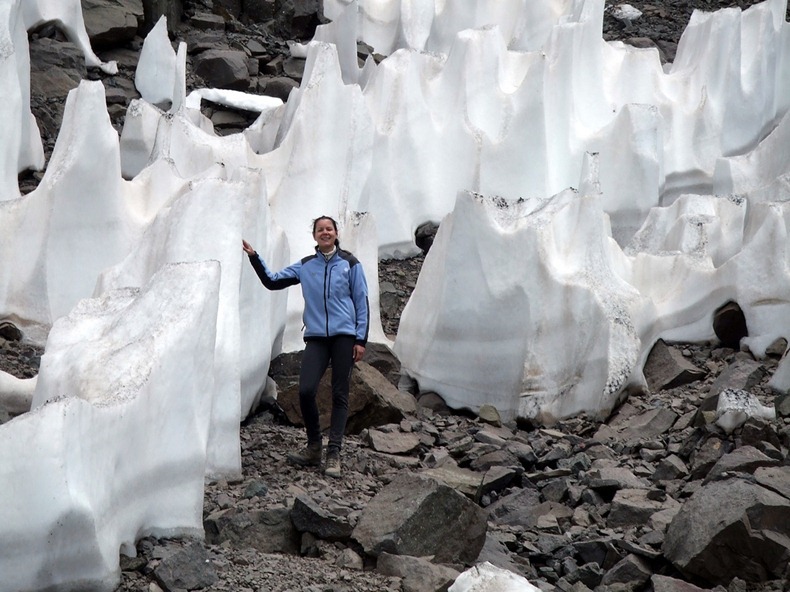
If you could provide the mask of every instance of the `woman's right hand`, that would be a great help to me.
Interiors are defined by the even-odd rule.
[[[243,238],[242,243],[242,244],[244,252],[248,254],[248,255],[252,255],[256,254],[256,252],[252,246],[245,240]]]

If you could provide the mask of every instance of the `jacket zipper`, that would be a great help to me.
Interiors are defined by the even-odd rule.
[[[326,325],[326,337],[329,337],[329,323],[328,302],[327,285],[328,281],[329,267],[329,263],[325,261],[324,285],[323,290],[324,302]]]

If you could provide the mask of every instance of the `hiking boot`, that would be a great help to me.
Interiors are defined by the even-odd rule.
[[[339,452],[327,452],[326,462],[324,470],[324,475],[335,478],[340,478],[342,473]]]
[[[302,466],[319,466],[321,462],[322,450],[322,446],[320,442],[318,443],[309,443],[299,451],[287,454],[287,458],[289,462]]]

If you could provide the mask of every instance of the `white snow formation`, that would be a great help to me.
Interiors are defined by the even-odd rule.
[[[305,78],[286,103],[231,91],[201,88],[186,96],[184,44],[173,50],[162,20],[145,40],[135,82],[142,98],[129,105],[120,139],[109,122],[102,83],[85,81],[69,95],[57,144],[47,164],[31,107],[27,29],[52,20],[84,51],[87,65],[113,71],[90,51],[78,0],[9,0],[0,4],[0,313],[46,349],[38,379],[21,381],[0,372],[0,405],[20,416],[0,426],[0,591],[88,587],[111,590],[118,579],[118,549],[133,553],[135,538],[150,533],[199,534],[202,480],[240,474],[239,424],[261,397],[272,356],[301,348],[301,297],[297,289],[274,293],[262,289],[239,246],[243,236],[276,269],[312,252],[311,219],[324,214],[339,219],[341,242],[362,260],[371,290],[371,341],[390,344],[378,318],[378,258],[418,254],[413,231],[425,221],[442,222],[393,344],[406,374],[459,409],[495,405],[502,416],[550,422],[579,412],[605,415],[632,390],[643,388],[642,364],[656,340],[713,340],[712,312],[730,299],[742,306],[750,332],[740,345],[759,357],[790,329],[789,176],[790,34],[785,20],[786,0],[692,15],[673,64],[661,65],[658,52],[601,40],[604,0],[324,0],[330,23],[319,28],[313,41],[291,49],[306,56]],[[257,121],[242,133],[220,137],[199,110],[202,99],[260,111]],[[22,197],[16,175],[27,169],[45,170],[40,186]],[[366,41],[383,59],[357,66],[356,39]]]

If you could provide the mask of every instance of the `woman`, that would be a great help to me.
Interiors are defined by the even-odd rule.
[[[336,221],[330,217],[322,216],[313,221],[313,236],[316,242],[315,253],[275,273],[268,270],[263,261],[250,244],[243,240],[243,248],[263,285],[270,290],[278,290],[300,283],[305,303],[303,317],[305,346],[300,374],[299,394],[300,406],[307,433],[307,446],[301,450],[288,455],[289,461],[304,466],[317,466],[321,463],[322,441],[316,397],[319,382],[331,360],[332,367],[332,410],[324,474],[333,477],[341,477],[340,452],[347,419],[350,376],[354,363],[362,360],[368,335],[369,315],[367,283],[361,264],[350,252],[340,249]]]

